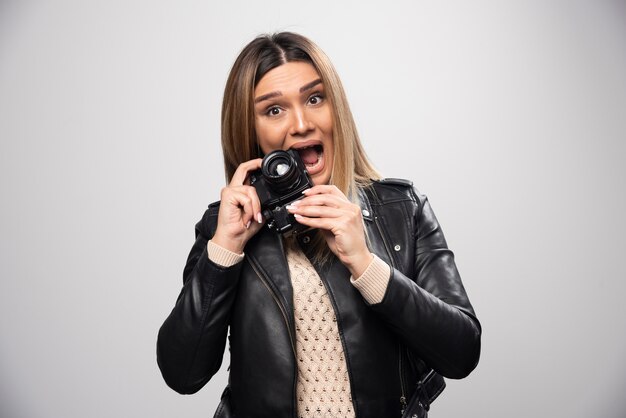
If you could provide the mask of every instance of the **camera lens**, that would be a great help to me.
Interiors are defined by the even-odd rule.
[[[278,165],[277,163],[275,170],[277,174],[277,175],[281,176],[285,174],[289,169],[290,166],[287,164],[283,163],[279,163]]]
[[[288,173],[291,166],[288,162],[283,160],[279,158],[275,158],[268,166],[268,171],[272,177],[278,177],[283,176]]]
[[[297,186],[299,177],[297,167],[297,163],[291,155],[284,151],[274,151],[263,158],[262,169],[262,173],[269,186],[278,193],[284,193]]]

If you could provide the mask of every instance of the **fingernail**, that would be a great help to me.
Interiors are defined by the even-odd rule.
[[[284,207],[288,210],[294,210],[296,209],[295,205],[291,204]]]
[[[302,218],[302,216],[298,214],[294,214],[294,218],[299,219],[297,218]]]
[[[310,188],[306,189],[302,192],[302,194],[306,194],[310,189]]]
[[[300,204],[301,201],[299,200],[297,200],[292,202],[291,201],[290,206],[294,206],[294,207]]]
[[[249,220],[246,225],[247,226],[245,226],[247,230],[250,226],[251,222],[250,220]]]
[[[263,220],[262,219],[262,215],[261,213],[257,213],[257,222],[260,224],[262,224]]]

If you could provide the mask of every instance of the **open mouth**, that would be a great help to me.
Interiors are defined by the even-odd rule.
[[[322,170],[324,166],[324,157],[323,146],[320,144],[310,146],[297,149],[298,152],[310,176],[316,174]]]

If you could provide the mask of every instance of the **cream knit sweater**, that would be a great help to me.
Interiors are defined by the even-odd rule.
[[[285,247],[294,297],[294,313],[296,332],[296,344],[298,368],[297,397],[298,416],[302,418],[340,417],[351,418],[355,416],[346,361],[334,311],[325,286],[316,271],[295,241],[287,239]],[[384,295],[390,275],[390,267],[376,256],[361,277],[350,280],[367,301],[372,304],[380,302]],[[210,260],[222,266],[231,266],[242,260],[245,254],[235,254],[209,241],[207,247]]]

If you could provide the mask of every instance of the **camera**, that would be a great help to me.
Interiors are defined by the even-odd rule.
[[[301,232],[309,228],[298,223],[292,214],[286,210],[286,206],[302,197],[302,192],[307,189],[313,187],[312,181],[300,157],[299,153],[295,150],[277,150],[266,155],[263,159],[261,169],[250,173],[250,184],[254,186],[260,200],[263,217],[267,220],[267,225],[270,229],[287,236]]]

